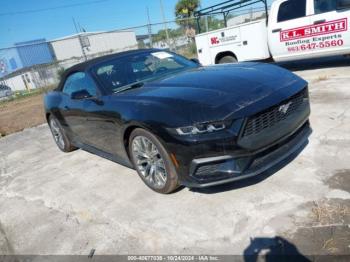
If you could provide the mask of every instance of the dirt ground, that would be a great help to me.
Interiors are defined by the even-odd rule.
[[[30,128],[42,124],[46,121],[45,118],[43,104],[43,94],[28,97],[13,101],[0,103],[0,137],[6,135],[24,130],[26,128]]]
[[[185,254],[250,255],[298,253],[308,257],[312,261],[336,261],[328,255],[344,255],[340,261],[349,261],[350,253],[350,80],[350,64],[335,63],[327,66],[312,65],[292,70],[309,82],[312,113],[310,119],[313,132],[305,149],[288,163],[272,169],[258,177],[225,185],[199,190],[184,188],[173,194],[165,196],[156,194],[145,186],[134,171],[81,150],[66,154],[58,151],[46,124],[25,130],[0,139],[0,254],[30,254],[39,255],[66,254],[87,255],[94,249],[96,255],[117,254]],[[43,116],[40,106],[41,98],[35,98],[32,114],[36,112]],[[29,101],[22,100],[19,113],[26,114],[29,109],[25,105]],[[4,121],[2,107],[0,120]]]

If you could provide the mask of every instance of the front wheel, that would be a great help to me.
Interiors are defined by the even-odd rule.
[[[174,165],[164,147],[153,134],[143,129],[135,129],[130,136],[129,145],[129,153],[134,166],[138,174],[147,186],[159,193],[167,194],[173,192],[178,186],[178,176]]]

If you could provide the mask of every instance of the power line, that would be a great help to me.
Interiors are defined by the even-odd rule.
[[[22,11],[9,12],[5,13],[0,13],[0,16],[16,15],[20,14],[24,14],[42,12],[47,11],[60,9],[73,7],[78,6],[87,5],[96,4],[108,1],[111,1],[109,0],[94,0],[96,1],[81,2],[73,4],[70,4],[53,7],[37,9],[26,10]]]

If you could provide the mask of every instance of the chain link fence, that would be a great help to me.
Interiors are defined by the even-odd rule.
[[[185,56],[189,58],[193,58],[197,56],[195,37],[196,34],[214,30],[221,29],[227,26],[233,26],[242,23],[264,18],[266,14],[262,8],[250,8],[228,15],[225,21],[222,16],[218,15],[210,16],[205,16],[198,19],[192,18],[160,23],[152,23],[144,25],[122,29],[100,32],[82,32],[62,38],[49,41],[43,39],[16,44],[12,47],[0,49],[0,86],[10,88],[14,94],[25,92],[31,92],[38,89],[45,91],[56,87],[64,70],[78,63],[101,56],[131,50],[145,48],[152,48],[167,49]]]

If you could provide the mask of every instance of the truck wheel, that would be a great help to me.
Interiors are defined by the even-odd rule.
[[[225,56],[221,58],[218,62],[218,64],[225,64],[232,63],[236,63],[238,62],[236,58],[232,56]]]

